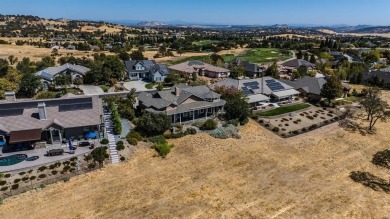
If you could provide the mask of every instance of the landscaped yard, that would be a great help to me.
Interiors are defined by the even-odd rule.
[[[38,93],[35,97],[37,99],[49,99],[61,97],[63,95],[64,95],[62,91],[60,90],[56,91],[42,91]],[[68,93],[76,94],[76,95],[84,93],[80,89],[74,88],[69,88],[68,91]]]
[[[288,115],[280,116],[275,118],[269,119],[266,117],[256,119],[261,124],[275,133],[283,137],[287,137],[300,134],[309,131],[313,130],[327,124],[337,121],[341,117],[332,110],[327,110],[314,106],[310,108],[300,112],[293,115]],[[296,104],[299,105],[295,108],[306,106],[303,104]],[[292,109],[291,107],[287,109]],[[285,112],[285,110],[282,111]]]
[[[290,106],[281,107],[271,110],[263,112],[260,112],[256,114],[259,116],[274,116],[299,110],[307,108],[311,106],[310,104],[302,103],[298,103],[300,104],[288,105]]]
[[[248,50],[244,53],[237,56],[254,63],[267,63],[276,61],[285,60],[293,57],[291,53],[287,55],[281,53],[280,50],[276,49],[266,48],[257,48],[255,49],[250,49]],[[233,59],[234,57],[230,55],[230,56],[226,57],[229,59]]]

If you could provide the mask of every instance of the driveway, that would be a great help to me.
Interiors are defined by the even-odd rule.
[[[125,82],[123,85],[126,89],[130,91],[133,88],[135,88],[137,92],[146,91],[156,90],[154,89],[156,88],[152,89],[148,89],[144,86],[149,83],[144,81],[138,80],[137,81],[133,81]]]
[[[80,85],[79,88],[83,91],[84,95],[97,95],[104,94],[104,92],[99,86],[87,85]]]

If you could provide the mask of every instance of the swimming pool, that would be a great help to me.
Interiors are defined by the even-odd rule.
[[[7,166],[14,165],[23,161],[27,158],[27,155],[25,154],[14,154],[16,155],[12,155],[4,157],[0,157],[0,166]]]

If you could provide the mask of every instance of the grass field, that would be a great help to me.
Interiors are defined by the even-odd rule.
[[[282,114],[291,112],[303,109],[310,107],[310,105],[305,103],[299,103],[301,104],[296,104],[284,107],[280,107],[275,109],[263,112],[256,113],[260,116],[273,116],[280,115]]]
[[[254,49],[249,49],[244,53],[237,56],[240,57],[244,59],[253,63],[266,63],[284,60],[291,58],[292,58],[292,54],[286,55],[281,54],[279,50],[278,49],[264,48],[258,48]]]

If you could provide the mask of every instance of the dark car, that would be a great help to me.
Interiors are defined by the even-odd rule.
[[[94,145],[92,144],[88,141],[81,141],[83,142],[79,142],[79,147],[83,147],[92,146]]]
[[[56,156],[63,155],[64,151],[63,149],[54,149],[47,151],[46,157],[47,156]]]

